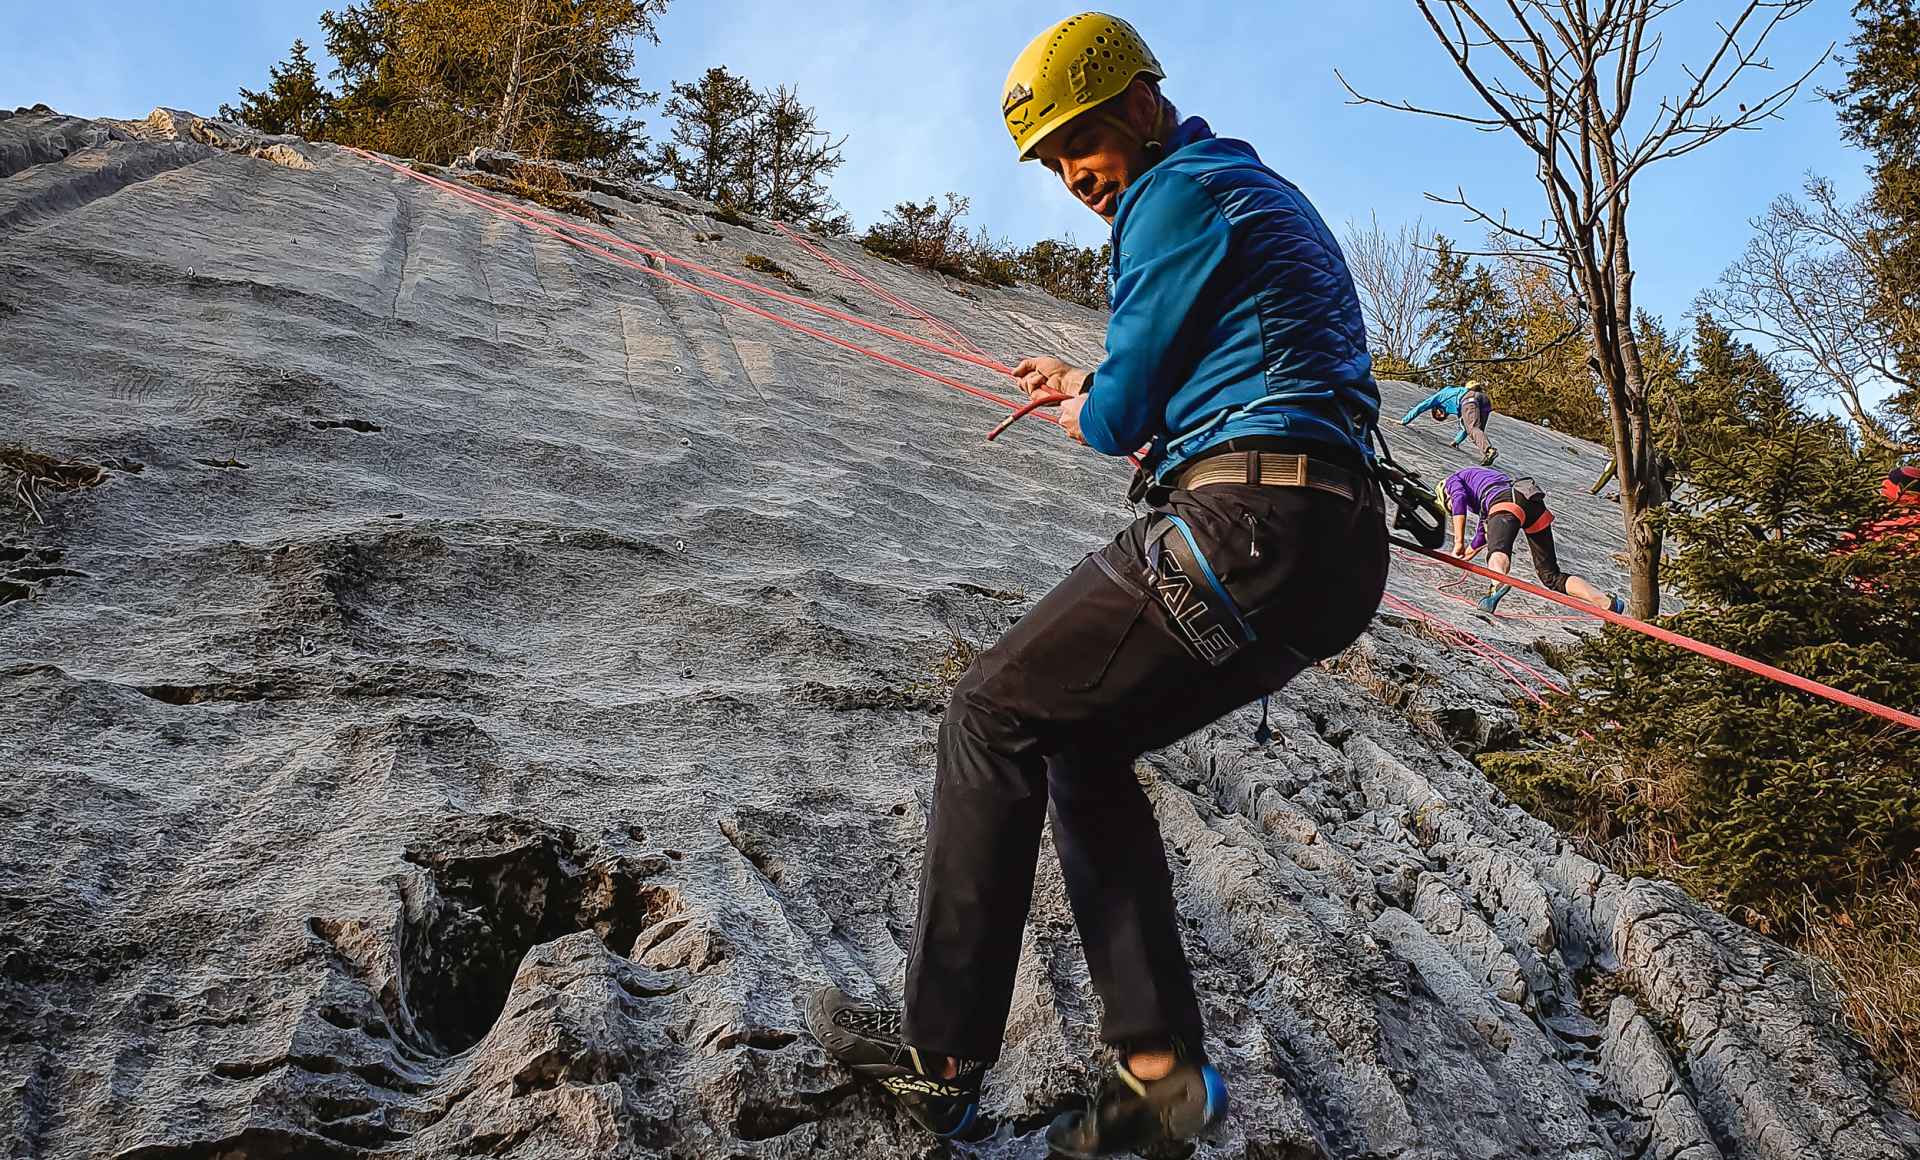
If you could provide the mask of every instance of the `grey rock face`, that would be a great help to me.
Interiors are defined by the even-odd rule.
[[[1128,516],[1122,470],[1034,423],[986,445],[993,407],[573,250],[326,145],[266,141],[180,113],[129,126],[25,111],[0,122],[0,407],[6,440],[107,470],[0,539],[0,574],[42,566],[0,610],[0,1140],[17,1157],[853,1157],[945,1154],[805,1039],[795,997],[829,980],[865,996],[896,996],[909,939],[942,684]],[[1375,631],[1274,699],[1278,741],[1256,747],[1244,712],[1141,762],[1164,827],[1211,1039],[1238,1108],[1203,1158],[1890,1158],[1920,1155],[1920,1126],[1892,1105],[1804,962],[1662,884],[1612,875],[1501,797],[1458,752],[1502,743],[1519,685],[1554,676],[1530,643],[1569,640],[1579,624],[1517,592],[1493,619],[1471,607],[1478,585],[1403,559]],[[1044,854],[1004,1056],[990,1079],[991,1159],[1041,1156],[1040,1127],[1088,1083],[1098,1013],[1050,853]],[[681,195],[596,189],[619,235],[737,273],[749,250],[797,273],[819,300],[895,327],[917,327],[773,232],[730,225]],[[830,240],[834,253],[1007,358],[1038,351],[1097,361],[1102,319],[1030,291],[961,288]],[[1605,459],[1592,445],[1496,417],[1493,440],[1551,493],[1570,568],[1617,586],[1618,513],[1585,493]],[[1424,471],[1465,463],[1437,424],[1395,438]],[[1465,629],[1535,675],[1451,647]],[[1417,396],[1384,383],[1394,416]],[[280,145],[311,169],[260,157]],[[935,369],[1003,387],[957,363]]]

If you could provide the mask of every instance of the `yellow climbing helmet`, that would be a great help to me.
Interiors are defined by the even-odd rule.
[[[1014,62],[1006,82],[1001,111],[1023,161],[1034,159],[1037,142],[1080,114],[1124,92],[1136,77],[1144,74],[1158,81],[1166,74],[1143,39],[1127,21],[1103,13],[1087,12],[1062,20],[1035,38]]]

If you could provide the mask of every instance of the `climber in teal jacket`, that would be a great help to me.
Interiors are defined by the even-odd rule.
[[[1401,426],[1408,426],[1423,412],[1428,412],[1436,420],[1458,417],[1462,428],[1451,443],[1455,447],[1471,438],[1483,466],[1491,464],[1497,457],[1497,449],[1492,446],[1485,433],[1493,408],[1488,394],[1477,381],[1469,380],[1462,386],[1440,389],[1408,410],[1401,420]]]

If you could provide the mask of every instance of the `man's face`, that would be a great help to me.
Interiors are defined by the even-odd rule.
[[[1111,223],[1121,194],[1146,167],[1139,136],[1127,132],[1107,118],[1086,113],[1042,140],[1035,148],[1036,157],[1064,183],[1070,193],[1105,220]],[[1119,101],[1118,115],[1125,116],[1128,101]]]

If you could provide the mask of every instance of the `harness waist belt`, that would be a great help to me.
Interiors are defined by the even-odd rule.
[[[1509,514],[1520,523],[1524,532],[1528,534],[1536,534],[1550,526],[1555,518],[1550,510],[1543,509],[1539,518],[1529,524],[1525,509],[1520,504],[1509,501],[1502,501],[1491,505],[1487,513],[1488,517],[1498,514]]]
[[[1174,488],[1190,490],[1214,484],[1243,484],[1284,487],[1308,487],[1339,495],[1349,500],[1371,502],[1374,493],[1370,482],[1364,477],[1343,468],[1312,459],[1303,454],[1259,451],[1242,451],[1208,456],[1178,472],[1173,483]]]

